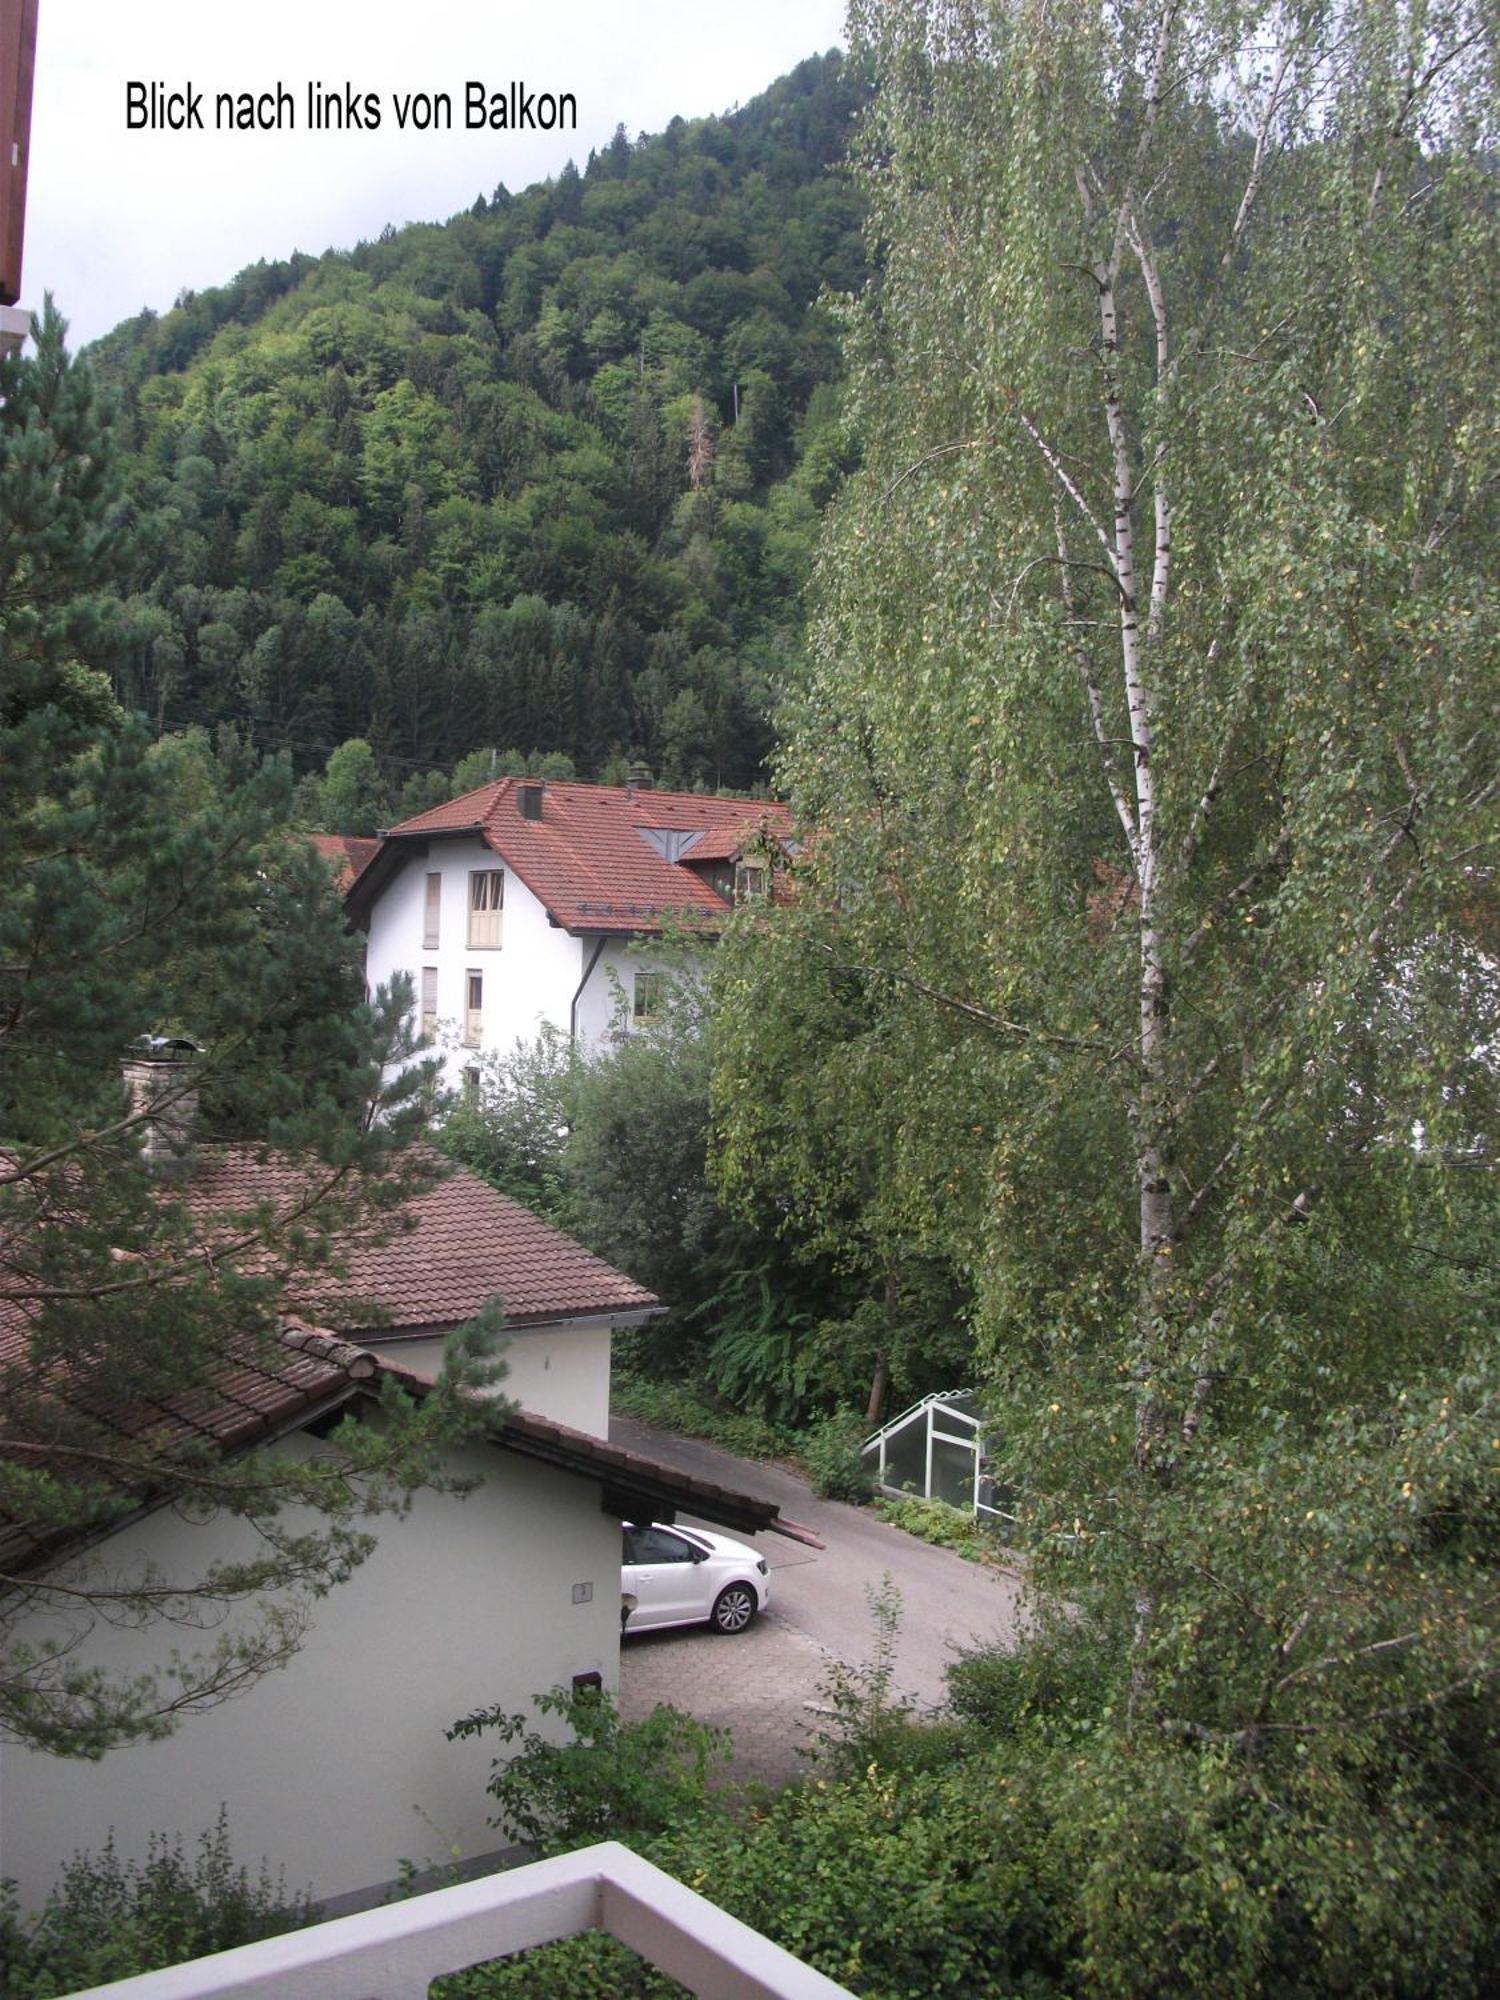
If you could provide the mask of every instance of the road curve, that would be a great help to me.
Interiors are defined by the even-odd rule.
[[[980,1644],[1010,1644],[1018,1632],[1019,1579],[1009,1572],[964,1560],[950,1551],[922,1543],[862,1509],[816,1498],[805,1481],[781,1466],[741,1459],[701,1441],[682,1438],[617,1414],[610,1423],[610,1441],[681,1470],[776,1501],[786,1517],[811,1528],[827,1546],[820,1552],[771,1533],[749,1538],[772,1570],[772,1615],[836,1658],[853,1664],[870,1658],[875,1634],[865,1590],[889,1572],[901,1593],[902,1609],[893,1676],[898,1694],[926,1709],[940,1706],[945,1696],[944,1669],[959,1648]]]

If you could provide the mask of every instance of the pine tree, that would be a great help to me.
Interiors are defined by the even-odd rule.
[[[442,1478],[440,1446],[472,1424],[460,1392],[466,1369],[420,1411],[389,1402],[382,1426],[347,1425],[320,1455],[295,1461],[257,1452],[228,1463],[209,1447],[162,1453],[149,1428],[122,1434],[109,1413],[213,1392],[228,1354],[284,1366],[279,1317],[290,1294],[309,1299],[349,1230],[382,1226],[433,1169],[410,1145],[422,1125],[427,1074],[416,1065],[388,1083],[386,1065],[408,1054],[408,994],[389,992],[369,1006],[319,859],[287,826],[292,781],[284,764],[257,768],[236,737],[151,740],[86,664],[90,593],[107,580],[112,538],[109,418],[49,307],[32,357],[0,362],[0,785],[7,825],[0,851],[0,1337],[0,1514],[44,1540],[88,1537],[151,1500],[247,1519],[260,1531],[257,1556],[170,1577],[28,1570],[0,1577],[0,1730],[65,1753],[88,1755],[167,1727],[178,1711],[230,1692],[287,1655],[312,1596],[343,1578],[372,1545],[362,1514],[403,1504],[417,1483]],[[139,1036],[192,1037],[204,1136],[263,1142],[304,1177],[305,1212],[274,1225],[258,1206],[223,1218],[212,1250],[179,1182],[164,1181],[143,1155],[148,1107],[126,1101],[120,1058]],[[121,1681],[93,1671],[77,1648],[97,1616],[163,1625],[161,1672]],[[181,1627],[211,1626],[232,1606],[231,1634],[179,1659]],[[21,1645],[15,1623],[51,1617],[51,1640]]]

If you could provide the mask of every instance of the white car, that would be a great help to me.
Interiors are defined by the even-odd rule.
[[[703,1530],[627,1523],[623,1527],[622,1630],[630,1632],[709,1621],[719,1632],[733,1634],[744,1630],[769,1599],[768,1565],[754,1550],[730,1538]]]

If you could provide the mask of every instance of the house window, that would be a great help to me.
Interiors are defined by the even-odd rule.
[[[767,871],[765,866],[741,863],[736,867],[735,882],[735,900],[741,902],[765,898],[767,891]]]
[[[423,947],[426,951],[439,948],[440,938],[441,892],[442,878],[441,873],[427,873],[425,880],[424,923]]]
[[[483,979],[481,972],[470,970],[466,974],[466,1001],[464,1023],[464,1042],[466,1046],[480,1047],[482,1037]]]
[[[634,975],[633,990],[633,1019],[638,1024],[646,1024],[658,1018],[663,1011],[665,1000],[665,975],[659,971],[637,970]]]
[[[421,971],[421,997],[420,1024],[422,1035],[429,1037],[435,1036],[437,1028],[437,967],[423,967]]]
[[[468,945],[470,949],[498,948],[501,944],[501,930],[504,894],[504,873],[500,870],[471,871],[469,878]]]

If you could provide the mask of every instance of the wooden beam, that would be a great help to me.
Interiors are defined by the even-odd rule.
[[[0,0],[0,305],[15,305],[20,295],[37,23],[39,0]]]

